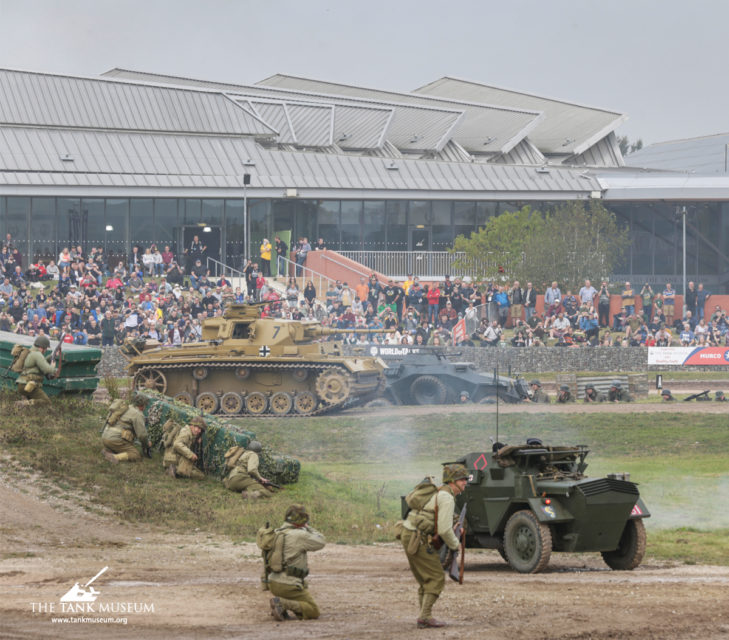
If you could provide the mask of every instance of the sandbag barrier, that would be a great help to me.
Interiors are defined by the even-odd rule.
[[[177,402],[167,396],[151,391],[139,392],[148,399],[145,411],[148,433],[152,446],[157,447],[161,441],[163,425],[170,419],[184,423],[189,422],[193,417],[202,415],[206,422],[207,427],[202,439],[202,453],[203,469],[206,473],[222,477],[226,472],[224,461],[224,453],[232,446],[247,446],[250,441],[256,438],[254,433],[224,419],[210,414],[201,414],[200,410],[183,403]],[[259,468],[261,475],[278,484],[291,484],[298,481],[300,470],[300,461],[290,456],[276,453],[268,446],[263,443],[263,450],[259,455],[260,463]]]

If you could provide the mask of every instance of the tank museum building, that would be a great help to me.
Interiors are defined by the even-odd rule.
[[[283,232],[325,240],[328,248],[347,253],[445,252],[456,235],[475,231],[492,216],[527,204],[539,209],[570,200],[599,199],[629,226],[632,244],[616,277],[655,283],[679,282],[683,265],[683,224],[686,228],[686,266],[689,278],[704,281],[713,292],[726,291],[729,283],[729,176],[689,166],[655,166],[655,153],[636,168],[626,167],[614,131],[626,118],[617,112],[446,77],[410,92],[398,93],[278,75],[247,87],[115,69],[99,77],[77,77],[0,69],[0,235],[11,234],[25,261],[56,259],[64,246],[105,247],[110,262],[128,257],[132,246],[168,245],[178,252],[199,234],[211,257],[236,267],[247,245],[255,256],[261,239]]]

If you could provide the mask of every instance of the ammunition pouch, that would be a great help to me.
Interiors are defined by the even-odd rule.
[[[294,577],[303,580],[307,577],[309,573],[309,569],[303,569],[295,567],[287,566],[285,570],[286,571],[286,575]]]
[[[31,393],[38,387],[38,383],[34,380],[29,380],[25,385],[23,389],[25,393]]]
[[[432,534],[435,530],[435,515],[433,512],[425,511],[419,511],[415,512],[411,512],[408,516],[408,519],[413,526],[420,532],[424,534]]]
[[[417,530],[411,532],[412,534],[408,542],[406,549],[406,553],[412,556],[416,555],[419,549],[422,542],[422,534]]]
[[[128,442],[133,442],[135,438],[134,430],[124,427],[121,434],[122,439]]]
[[[400,520],[395,523],[394,527],[395,539],[400,540],[402,536],[402,533],[404,529],[403,521],[401,520]]]

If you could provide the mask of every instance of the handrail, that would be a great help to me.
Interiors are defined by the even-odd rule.
[[[317,292],[317,300],[325,301],[325,296],[330,283],[336,283],[336,280],[318,272],[304,265],[300,265],[293,261],[285,257],[281,256],[278,261],[283,261],[285,268],[285,274],[279,273],[279,277],[283,277],[287,279],[294,276],[302,296],[306,280],[311,280],[315,287]],[[293,275],[288,274],[293,273]]]
[[[245,274],[244,272],[229,266],[211,257],[207,257],[207,261],[206,266],[209,271],[213,271],[210,268],[211,261],[214,266],[214,276],[217,277],[220,275],[225,276],[230,272],[230,277],[245,278]]]
[[[350,264],[346,264],[341,262],[326,254],[322,255],[322,260],[328,260],[332,262],[337,265],[352,271],[368,279],[372,273],[372,271],[367,272],[359,270],[357,267]]]

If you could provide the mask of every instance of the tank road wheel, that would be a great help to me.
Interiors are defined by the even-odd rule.
[[[233,392],[226,392],[222,397],[220,403],[221,409],[224,414],[231,415],[239,414],[243,412],[244,404],[243,398],[239,393]]]
[[[261,415],[265,413],[268,405],[268,399],[264,393],[256,391],[247,395],[245,399],[245,406],[248,413],[252,415]]]
[[[251,372],[249,368],[244,367],[240,367],[235,369],[235,375],[237,379],[241,380],[245,380],[249,377]]]
[[[317,400],[314,394],[309,391],[302,391],[304,392],[297,393],[293,400],[294,410],[301,415],[307,415],[315,411],[317,404]]]
[[[344,373],[335,369],[336,370],[327,370],[319,374],[316,381],[316,390],[320,398],[329,404],[336,404],[342,402],[348,398],[350,391],[350,378]]]
[[[434,376],[426,375],[417,377],[410,386],[410,393],[416,404],[425,405],[438,404],[442,404],[446,401],[447,395],[447,390],[444,384]]]
[[[548,526],[539,522],[534,514],[528,510],[521,510],[513,514],[507,522],[504,534],[504,547],[509,564],[520,573],[537,573],[546,567],[550,558],[552,547],[552,539],[551,532]]]
[[[291,394],[284,392],[275,392],[270,399],[270,410],[272,414],[279,416],[286,415],[291,411],[293,404],[293,400]]]
[[[308,370],[304,369],[294,369],[292,372],[292,376],[294,380],[298,382],[302,382],[306,380],[308,376]]]
[[[632,570],[640,564],[643,558],[646,547],[646,531],[642,520],[628,520],[619,542],[618,549],[611,551],[602,553],[603,560],[612,570]]]
[[[147,368],[137,372],[134,377],[134,388],[140,391],[147,391],[152,390],[164,394],[167,388],[167,381],[164,373],[160,370],[152,368]]]
[[[191,393],[185,392],[179,392],[172,397],[177,402],[193,406],[193,398]]]
[[[196,397],[195,406],[205,412],[211,414],[216,413],[219,407],[219,401],[217,395],[211,392],[202,392]]]
[[[195,367],[192,371],[192,377],[196,380],[201,381],[207,378],[208,374],[208,370],[207,367]]]

